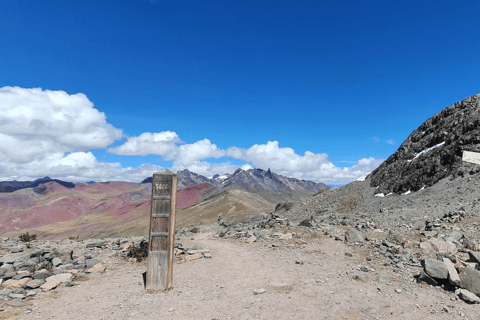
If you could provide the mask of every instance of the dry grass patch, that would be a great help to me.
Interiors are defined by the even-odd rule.
[[[77,276],[79,275],[75,276],[74,275],[73,281],[77,281],[81,282],[83,281],[87,281],[91,280],[90,277],[82,276]]]

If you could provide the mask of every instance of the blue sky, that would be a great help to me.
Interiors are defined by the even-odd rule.
[[[258,167],[288,176],[333,184],[347,183],[369,172],[396,151],[409,134],[430,117],[452,104],[480,92],[480,50],[477,1],[457,1],[453,7],[450,1],[335,1],[150,1],[146,0],[60,1],[3,0],[0,17],[0,180],[28,180],[46,176],[72,181],[108,181],[117,180],[139,182],[164,167],[177,171],[185,168],[207,176],[232,172],[237,168]]]

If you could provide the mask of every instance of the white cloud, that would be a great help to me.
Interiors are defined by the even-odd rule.
[[[372,140],[377,143],[380,142],[380,138],[376,137],[373,137]]]
[[[390,145],[392,145],[396,144],[396,142],[392,140],[386,140],[385,142]]]
[[[1,180],[30,181],[44,176],[48,176],[57,179],[74,182],[84,182],[93,180],[98,182],[115,181],[119,181],[140,182],[154,173],[163,169],[162,167],[148,163],[135,168],[129,167],[124,167],[118,162],[113,163],[99,162],[91,152],[74,152],[65,156],[61,153],[50,154],[40,159],[33,161],[27,165],[23,165],[11,163],[0,165],[0,170],[9,174],[2,176]]]
[[[139,182],[163,168],[152,164],[143,164],[136,168],[124,167],[118,162],[113,163],[99,162],[90,150],[107,147],[122,136],[122,131],[107,123],[105,114],[95,109],[93,103],[82,93],[70,95],[63,91],[43,90],[39,88],[27,89],[16,87],[2,87],[0,91],[0,174],[2,180],[30,180],[48,175],[54,178],[77,182],[92,180],[99,181],[126,181]],[[119,155],[160,155],[164,161],[172,161],[172,171],[187,169],[206,176],[217,174],[231,173],[239,167],[246,170],[256,167],[265,169],[269,168],[274,172],[287,176],[327,183],[346,183],[370,172],[378,166],[383,160],[371,158],[360,159],[352,167],[338,167],[331,163],[327,154],[305,151],[303,155],[297,154],[294,149],[287,147],[280,147],[278,141],[269,141],[265,144],[256,144],[248,148],[230,147],[225,150],[219,148],[207,138],[188,144],[181,140],[177,133],[170,131],[144,132],[138,136],[128,137],[125,143],[117,147],[109,148],[108,152]],[[210,163],[207,159],[228,157],[246,162],[235,166],[229,161],[221,163]]]
[[[175,145],[183,142],[175,132],[167,131],[161,131],[163,132],[154,133],[146,132],[136,137],[129,137],[125,143],[121,146],[109,149],[108,152],[120,155],[138,155],[145,156],[151,154],[159,155],[163,156],[165,160],[169,161],[174,159],[177,153],[177,145]]]
[[[92,102],[82,93],[70,95],[63,91],[43,90],[39,88],[26,89],[18,87],[1,87],[0,92],[0,171],[3,180],[7,180],[34,177],[41,175],[52,175],[56,177],[69,173],[87,176],[90,171],[95,172],[104,167],[119,167],[120,163],[110,164],[99,164],[93,154],[85,151],[106,147],[122,136],[122,130],[118,129],[107,123],[105,114],[94,108]]]
[[[18,87],[1,87],[0,92],[0,154],[4,161],[13,161],[27,164],[31,159],[53,153],[79,151],[86,151],[91,149],[104,148],[122,136],[122,130],[116,128],[106,122],[105,114],[96,110],[86,96],[81,93],[70,95],[63,91],[42,90],[41,88],[26,89]]]
[[[218,149],[216,145],[211,143],[209,139],[205,139],[196,142],[192,144],[186,144],[179,146],[177,156],[174,162],[174,166],[183,166],[187,167],[195,164],[197,160],[212,158],[219,158],[225,156],[225,150]]]

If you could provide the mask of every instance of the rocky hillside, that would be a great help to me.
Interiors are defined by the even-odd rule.
[[[473,174],[480,171],[479,165],[462,162],[462,151],[469,151],[480,152],[480,94],[477,94],[444,109],[426,121],[410,135],[395,153],[370,174],[371,179],[370,186],[377,188],[376,194],[402,193],[419,190],[433,185],[443,178],[461,176],[467,173]]]

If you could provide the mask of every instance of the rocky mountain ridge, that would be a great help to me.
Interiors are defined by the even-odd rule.
[[[271,172],[270,167],[266,171],[262,169],[258,168],[246,170],[239,168],[232,174],[225,174],[221,176],[217,174],[209,178],[192,172],[187,169],[177,172],[179,188],[185,187],[192,184],[203,183],[208,183],[215,187],[222,188],[235,184],[249,191],[252,191],[258,188],[262,188],[270,192],[277,192],[282,190],[308,193],[313,194],[329,187],[324,184],[310,181],[287,177]],[[150,177],[143,180],[142,183],[151,183],[152,178]]]
[[[394,193],[398,194],[415,191],[432,186],[440,180],[447,177],[454,177],[480,172],[480,166],[475,164],[462,162],[462,151],[480,152],[480,93],[469,97],[446,108],[434,115],[413,132],[389,158],[370,174],[370,186],[376,188],[376,194],[386,194]]]

